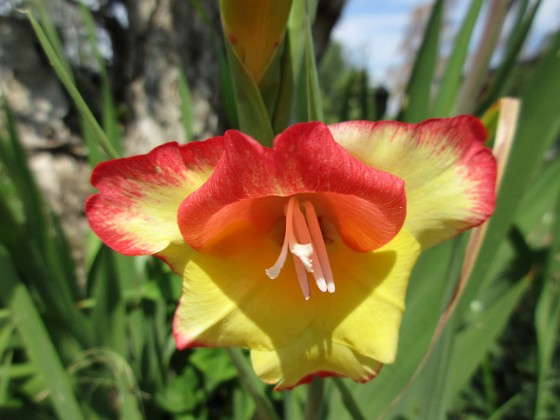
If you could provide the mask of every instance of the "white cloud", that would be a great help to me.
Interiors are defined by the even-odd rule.
[[[398,67],[402,63],[403,57],[399,48],[405,35],[411,12],[415,7],[431,3],[431,0],[394,0],[390,1],[376,0],[349,0],[342,17],[333,32],[333,39],[343,44],[351,60],[357,65],[367,67],[375,82],[383,81],[390,69]],[[560,28],[560,0],[543,0],[529,36],[527,51],[534,51],[540,44],[546,35]],[[456,0],[449,11],[449,17],[453,24],[460,25],[470,2],[463,0]],[[475,34],[474,46],[480,35],[480,24]],[[479,20],[484,21],[485,9]]]
[[[342,18],[333,31],[333,38],[344,45],[353,63],[367,68],[372,76],[374,82],[382,81],[386,76],[388,70],[399,65],[402,60],[402,54],[399,50],[410,18],[410,13],[415,7],[427,4],[431,0],[394,0],[390,1],[374,0],[350,0],[345,9]]]
[[[529,35],[530,36],[528,46],[527,44],[527,49],[530,55],[532,50],[541,46],[541,43],[547,35],[560,29],[560,2],[557,0],[544,0],[539,9]]]
[[[345,17],[336,27],[333,32],[333,38],[344,45],[349,53],[352,61],[358,65],[367,67],[371,71],[373,78],[378,79],[384,76],[387,69],[398,62],[398,50],[408,19],[408,13],[390,13],[386,12],[374,13],[364,14],[353,14]]]

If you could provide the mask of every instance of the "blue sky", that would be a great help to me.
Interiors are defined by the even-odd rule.
[[[355,64],[366,67],[370,70],[374,82],[385,81],[391,70],[399,67],[402,63],[402,54],[399,54],[399,47],[403,41],[406,26],[410,21],[411,11],[416,7],[432,3],[425,0],[349,0],[342,17],[334,29],[333,38],[343,44],[349,57]],[[536,22],[530,36],[529,45],[536,46],[545,33],[560,26],[560,0],[544,0],[537,15]],[[470,5],[470,0],[455,0],[450,16],[454,28],[459,24],[466,9]]]

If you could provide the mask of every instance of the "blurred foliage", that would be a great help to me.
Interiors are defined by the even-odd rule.
[[[379,120],[385,118],[389,96],[387,88],[382,85],[376,87],[372,85],[369,75],[366,69],[354,67],[344,56],[343,46],[336,42],[331,42],[321,62],[318,73],[321,84],[325,114],[324,122],[329,123],[352,120]]]

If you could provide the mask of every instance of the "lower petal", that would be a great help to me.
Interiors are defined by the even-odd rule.
[[[337,343],[317,340],[310,334],[305,334],[298,342],[270,351],[251,350],[251,358],[255,372],[265,383],[276,384],[275,390],[289,389],[308,381],[315,375],[323,377],[328,376],[347,376],[358,382],[364,383],[374,378],[382,367],[382,363],[374,359],[366,357],[347,347]]]
[[[282,235],[261,236],[258,231],[247,231],[229,243],[220,242],[219,247],[204,253],[194,253],[184,265],[184,290],[174,321],[174,335],[179,348],[199,346],[239,347],[250,348],[258,362],[255,367],[264,380],[276,381],[279,372],[286,378],[280,387],[293,386],[309,375],[329,372],[336,375],[349,376],[359,381],[371,379],[383,363],[390,363],[395,359],[400,324],[409,276],[419,252],[419,245],[409,233],[403,230],[387,245],[372,253],[358,253],[345,245],[331,225],[332,232],[326,234],[335,240],[327,245],[336,284],[336,293],[323,293],[311,282],[311,295],[308,301],[302,295],[291,258],[287,261],[278,278],[270,281],[264,270],[274,262],[282,244]]]
[[[396,357],[400,324],[404,307],[405,295],[409,277],[419,252],[419,243],[404,229],[396,238],[384,247],[373,253],[355,253],[341,243],[330,249],[337,288],[335,294],[322,294],[316,301],[318,306],[312,323],[303,334],[287,345],[270,350],[252,350],[251,354],[255,371],[267,383],[278,383],[277,389],[290,388],[309,379],[310,375],[326,376],[330,375],[347,376],[359,382],[365,382],[373,378],[384,363],[392,363]]]

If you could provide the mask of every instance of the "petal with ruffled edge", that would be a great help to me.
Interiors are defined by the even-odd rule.
[[[100,192],[88,198],[86,205],[86,214],[92,230],[110,247],[126,255],[136,255],[153,254],[166,248],[172,242],[183,242],[177,223],[177,211],[182,201],[205,182],[211,174],[223,151],[223,137],[218,137],[202,142],[195,142],[180,146],[176,143],[168,143],[158,147],[144,155],[107,161],[98,165],[93,172],[91,182]]]
[[[401,229],[406,211],[406,199],[402,180],[388,173],[371,168],[354,158],[334,141],[327,127],[321,123],[302,123],[289,128],[276,137],[273,149],[265,148],[249,137],[237,131],[228,131],[225,136],[225,152],[212,175],[203,186],[185,199],[179,210],[179,226],[184,238],[194,249],[201,250],[226,236],[243,230],[250,226],[259,230],[264,234],[268,232],[284,218],[282,198],[297,194],[325,193],[317,204],[320,211],[333,222],[344,241],[356,251],[370,251],[387,243]],[[259,200],[264,197],[276,197],[277,200]]]
[[[349,377],[360,383],[365,383],[376,377],[384,364],[376,360],[362,355],[343,345],[333,342],[329,343],[328,347],[320,343],[311,334],[305,334],[297,345],[289,346],[271,351],[265,351],[251,350],[251,358],[255,372],[263,381],[269,384],[276,384],[274,389],[278,391],[292,388],[298,385],[310,382],[314,376],[324,377],[335,376],[342,376]],[[304,376],[303,372],[310,372]]]
[[[395,175],[404,179],[407,197],[407,214],[404,226],[418,239],[425,249],[466,229],[479,225],[489,217],[494,210],[495,192],[496,164],[490,149],[483,147],[486,136],[485,129],[476,118],[469,116],[460,116],[454,118],[429,120],[418,124],[408,124],[391,121],[371,122],[359,121],[342,123],[329,126],[335,140],[356,158],[368,165]]]
[[[182,270],[185,280],[183,294],[175,316],[173,331],[179,349],[196,346],[243,347],[252,349],[256,372],[267,382],[280,382],[279,388],[292,387],[312,374],[331,374],[351,377],[358,381],[365,381],[373,377],[383,363],[390,363],[395,359],[400,324],[408,279],[419,252],[419,246],[414,237],[403,230],[385,246],[371,253],[358,253],[347,247],[336,235],[335,228],[331,226],[327,235],[335,239],[327,246],[337,287],[336,293],[322,293],[313,288],[310,300],[305,301],[299,288],[293,265],[289,261],[276,280],[269,280],[263,270],[278,254],[278,244],[273,235],[263,236],[257,233],[244,237],[243,244],[224,245],[223,250],[213,250],[212,254],[196,253],[186,263],[180,248],[166,250],[166,260],[178,271]]]

